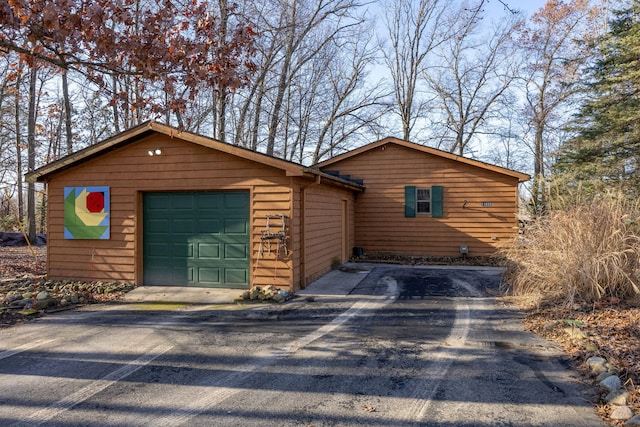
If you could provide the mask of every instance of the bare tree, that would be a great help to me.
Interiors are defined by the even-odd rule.
[[[304,69],[324,47],[340,34],[351,27],[358,25],[357,21],[350,19],[350,14],[359,4],[354,0],[293,0],[287,4],[283,5],[280,37],[282,37],[283,43],[279,49],[279,55],[276,72],[278,76],[273,97],[271,101],[272,107],[269,113],[266,153],[270,155],[274,154],[276,141],[282,121],[286,118],[286,114],[282,114],[285,103],[287,90],[300,71]]]
[[[379,119],[388,113],[390,109],[386,100],[389,94],[381,82],[371,81],[367,82],[369,66],[374,62],[375,54],[364,34],[349,38],[346,43],[336,44],[325,53],[323,67],[318,69],[324,78],[321,103],[320,116],[316,122],[320,125],[316,132],[315,146],[311,162],[316,163],[326,156],[348,148],[346,145],[353,145],[352,139],[364,130],[369,131],[380,126]],[[301,152],[300,159],[304,158]]]
[[[498,24],[489,26],[483,25],[486,19],[483,15],[484,0],[473,6],[464,3],[445,20],[445,24],[455,34],[435,49],[433,57],[435,63],[423,69],[422,74],[437,97],[433,109],[436,114],[432,114],[433,129],[441,128],[440,142],[451,152],[462,156],[469,144],[481,134],[491,134],[490,125],[499,119],[501,110],[498,102],[505,94],[519,72],[512,36],[515,27],[519,22],[519,15],[511,13]]]
[[[598,34],[592,30],[597,27],[599,9],[591,8],[589,0],[572,0],[565,2],[558,0],[548,0],[544,7],[533,15],[529,24],[519,29],[519,42],[527,61],[522,83],[526,97],[525,112],[530,121],[534,136],[532,147],[534,162],[534,177],[532,187],[532,202],[536,209],[542,208],[545,203],[544,181],[547,167],[545,160],[547,154],[548,132],[552,127],[557,114],[574,102],[579,91],[579,81],[581,70],[593,54],[588,41]]]
[[[383,49],[385,61],[391,75],[395,100],[395,107],[400,118],[403,138],[409,140],[416,120],[425,114],[426,104],[423,98],[418,95],[420,75],[428,66],[427,57],[432,51],[449,37],[450,33],[443,24],[444,13],[448,5],[446,1],[436,0],[390,0],[384,5],[385,9],[384,19],[390,47]]]
[[[365,71],[376,57],[366,33],[372,29],[358,13],[360,5],[356,0],[293,0],[289,1],[271,0],[270,2],[256,1],[243,9],[243,13],[258,19],[256,26],[261,29],[260,36],[256,41],[255,59],[258,71],[252,76],[249,86],[230,94],[229,113],[227,117],[234,143],[255,150],[260,149],[268,154],[298,161],[311,161],[316,155],[321,156],[327,145],[339,145],[367,127],[357,121],[357,117],[373,126],[373,118],[386,110],[372,108],[373,104],[380,103],[381,91],[378,87],[367,88],[365,84]]]

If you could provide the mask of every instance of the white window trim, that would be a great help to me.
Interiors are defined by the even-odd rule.
[[[432,191],[431,187],[416,187],[416,215],[431,215],[432,211],[433,202],[432,201]],[[428,191],[429,196],[428,200],[419,198],[419,191],[424,190]],[[429,202],[429,207],[428,211],[420,211],[420,204],[425,202]]]

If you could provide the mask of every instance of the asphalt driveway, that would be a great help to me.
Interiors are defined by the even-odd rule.
[[[378,265],[348,269],[323,278],[332,284],[308,289],[292,302],[283,305],[251,306],[163,303],[130,303],[111,306],[92,306],[0,331],[0,425],[107,426],[123,425],[286,426],[602,426],[584,389],[557,348],[522,330],[519,312],[493,298],[500,279],[497,270],[441,269]]]

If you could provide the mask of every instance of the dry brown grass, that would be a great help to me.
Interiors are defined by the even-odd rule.
[[[579,201],[555,210],[536,220],[515,243],[501,253],[509,262],[505,283],[511,293],[539,306],[547,303],[571,306],[577,303],[594,303],[606,297],[623,299],[636,298],[640,292],[640,271],[640,235],[639,231],[640,205],[618,195],[608,194],[585,201]]]

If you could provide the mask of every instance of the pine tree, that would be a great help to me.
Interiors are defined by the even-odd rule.
[[[586,85],[586,99],[569,128],[576,132],[576,136],[568,141],[561,149],[555,169],[557,182],[565,186],[581,185],[590,192],[596,192],[614,188],[619,189],[632,196],[640,195],[640,1],[634,0],[630,7],[616,13],[608,33],[599,46],[600,55],[589,73],[590,80]]]

